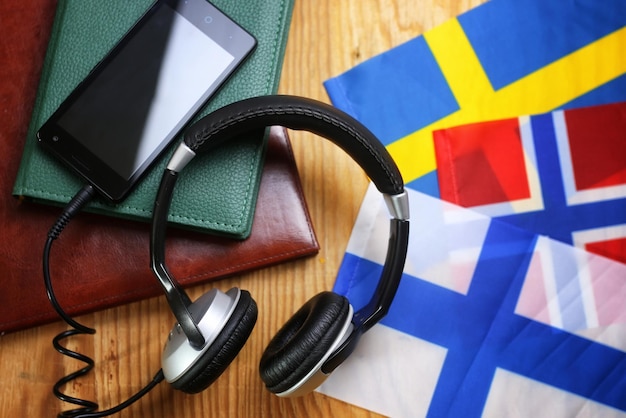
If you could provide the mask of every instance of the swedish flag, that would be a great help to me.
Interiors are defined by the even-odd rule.
[[[513,117],[575,107],[626,101],[626,2],[622,0],[539,1],[535,0],[493,0],[408,42],[369,60],[345,73],[326,82],[325,86],[334,105],[353,115],[371,129],[386,145],[398,163],[407,183],[420,179],[414,186],[434,194],[436,190],[434,149],[431,135],[434,130],[468,123]]]

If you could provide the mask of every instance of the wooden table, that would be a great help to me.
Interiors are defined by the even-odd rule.
[[[320,291],[331,288],[368,181],[357,165],[333,146],[306,133],[296,132],[291,135],[305,192],[321,246],[321,252],[316,256],[190,289],[190,295],[195,298],[214,286],[224,289],[236,286],[249,290],[259,305],[259,319],[250,339],[230,368],[208,389],[199,395],[188,395],[174,391],[164,382],[143,399],[119,416],[166,417],[258,417],[375,416],[368,412],[316,393],[297,399],[280,399],[265,390],[257,371],[259,358],[264,348],[276,331],[307,299]],[[374,55],[410,39],[462,12],[483,2],[483,0],[296,0],[280,87],[280,93],[300,95],[329,102],[321,83]],[[160,353],[173,318],[163,297],[155,298],[77,318],[98,330],[97,336],[72,339],[70,345],[96,359],[97,367],[90,376],[73,382],[67,390],[70,394],[98,401],[103,409],[124,400],[147,382],[160,366]],[[51,348],[51,339],[66,326],[59,322],[0,336],[0,416],[51,417],[69,406],[52,396],[51,387],[58,378],[77,368],[77,363],[58,354]]]

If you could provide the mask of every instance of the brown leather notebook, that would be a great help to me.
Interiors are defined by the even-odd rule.
[[[47,299],[44,288],[41,263],[44,241],[49,228],[60,214],[61,209],[17,200],[12,197],[12,190],[35,97],[38,80],[55,9],[55,1],[43,0],[16,3],[5,0],[0,0],[0,144],[0,231],[0,268],[3,290],[0,294],[0,332],[14,331],[58,319]],[[310,222],[289,140],[284,129],[274,127],[271,131],[251,235],[247,240],[236,240],[172,228],[168,230],[167,259],[173,273],[184,287],[194,284],[316,253],[319,247]],[[162,294],[160,287],[149,268],[149,224],[111,218],[100,215],[82,213],[71,222],[52,248],[51,270],[57,296],[66,310],[73,316]]]

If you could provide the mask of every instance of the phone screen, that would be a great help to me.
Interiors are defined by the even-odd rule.
[[[40,142],[82,175],[107,197],[114,201],[121,200],[138,178],[255,46],[254,38],[204,0],[189,0],[174,2],[161,1],[154,6],[66,100],[40,130],[38,135]]]

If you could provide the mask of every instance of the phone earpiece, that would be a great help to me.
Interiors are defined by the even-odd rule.
[[[352,307],[346,298],[333,292],[322,292],[311,299],[296,312],[293,316],[278,332],[268,345],[260,361],[259,372],[268,390],[280,396],[297,396],[309,392],[320,384],[327,376],[320,370],[327,358],[331,355],[350,332],[353,313]]]
[[[226,293],[214,289],[204,295],[191,305],[190,310],[194,317],[198,317],[198,325],[206,341],[204,346],[199,350],[191,346],[188,339],[177,324],[171,332],[164,349],[162,361],[164,375],[166,379],[174,388],[187,393],[197,393],[205,389],[224,372],[226,368],[234,359],[241,349],[252,332],[257,319],[257,306],[248,291],[233,288]]]

